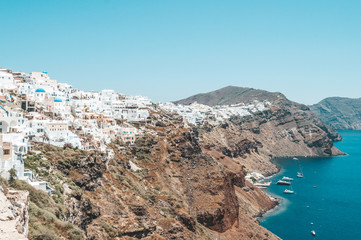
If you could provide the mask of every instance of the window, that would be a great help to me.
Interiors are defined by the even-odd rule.
[[[10,154],[10,150],[8,149],[4,149],[4,153],[3,151],[4,155],[9,155]]]

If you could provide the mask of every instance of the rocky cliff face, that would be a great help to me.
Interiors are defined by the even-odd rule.
[[[307,106],[290,101],[283,95],[279,93],[272,93],[260,90],[234,87],[228,87],[206,94],[196,95],[180,102],[185,103],[191,103],[192,100],[197,99],[198,103],[211,105],[243,103],[248,103],[254,100],[268,101],[272,103],[268,110],[256,113],[252,115],[243,117],[234,116],[220,125],[215,127],[207,124],[201,127],[204,131],[208,133],[204,135],[203,143],[210,149],[214,149],[237,161],[250,170],[256,170],[267,175],[277,172],[276,166],[270,162],[271,158],[298,156],[306,157],[317,156],[329,156],[342,154],[339,150],[334,147],[333,142],[341,140],[341,136],[332,128],[321,121],[318,117],[313,114]],[[234,96],[231,101],[227,96]],[[214,100],[211,96],[217,96]],[[210,104],[209,98],[213,99]],[[242,96],[246,94],[247,97]]]
[[[323,100],[317,104],[310,106],[311,110],[321,119],[326,123],[332,127],[336,129],[345,130],[361,130],[361,98],[356,99],[336,97],[331,97],[333,98],[328,98]]]
[[[275,173],[277,170],[276,166],[269,161],[273,158],[297,156],[305,157],[316,156],[329,156],[342,154],[339,150],[334,147],[333,142],[341,139],[340,135],[317,118],[305,106],[301,106],[292,103],[290,106],[273,106],[268,110],[254,115],[241,118],[235,117],[221,125],[214,128],[205,137],[204,142],[209,146],[238,161],[250,170],[257,170],[264,174],[269,175]]]
[[[275,205],[264,193],[245,183],[242,166],[236,163],[225,155],[221,163],[216,157],[223,155],[216,151],[205,149],[202,143],[203,134],[196,128],[184,128],[183,121],[179,116],[163,112],[152,114],[151,122],[147,127],[148,133],[137,141],[137,147],[126,148],[114,143],[112,147],[115,153],[115,158],[109,161],[107,172],[102,180],[102,187],[96,188],[93,193],[88,194],[93,204],[99,208],[101,215],[86,227],[89,238],[99,239],[107,237],[157,239],[213,239],[221,235],[223,239],[239,239],[239,235],[246,239],[278,239],[274,235],[259,225],[253,217],[259,213],[271,208]],[[134,172],[129,165],[129,160],[142,169]]]
[[[29,200],[28,195],[30,194],[26,191],[17,191],[5,189],[0,186],[0,239],[15,239],[17,240],[28,239],[28,225],[29,215],[28,217]]]

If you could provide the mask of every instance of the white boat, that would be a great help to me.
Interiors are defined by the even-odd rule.
[[[272,182],[273,181],[268,181],[270,182],[256,183],[254,185],[261,188],[266,188],[270,186]]]
[[[299,178],[303,178],[304,175],[303,174],[300,162],[299,163],[299,171],[297,173],[297,177]]]
[[[291,185],[291,182],[279,180],[279,182],[278,180],[276,184],[279,185]]]
[[[295,179],[284,176],[282,179],[282,180],[287,181],[292,181]]]
[[[293,160],[298,160],[298,158],[294,157]]]
[[[311,233],[314,237],[316,234],[314,230],[312,230]]]
[[[289,188],[284,190],[284,193],[287,194],[294,194],[294,192],[291,185],[290,186]]]
[[[284,192],[286,194],[294,194],[294,191],[293,190],[285,189]]]

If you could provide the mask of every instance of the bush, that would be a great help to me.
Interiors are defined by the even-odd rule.
[[[72,149],[73,147],[71,143],[65,143],[63,147],[63,149],[70,148]]]
[[[42,225],[39,225],[37,229],[31,229],[30,232],[30,236],[32,236],[31,238],[35,240],[55,240],[59,239],[55,231],[52,230]]]
[[[8,171],[10,175],[9,182],[12,187],[15,183],[16,179],[16,170],[13,168]]]

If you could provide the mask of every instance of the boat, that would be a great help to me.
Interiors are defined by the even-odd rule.
[[[295,179],[284,176],[282,179],[282,180],[287,181],[292,181]]]
[[[294,194],[294,192],[291,185],[290,186],[289,188],[284,190],[284,193],[287,194]]]
[[[291,182],[281,180],[277,181],[276,185],[277,184],[278,185],[291,185]]]
[[[314,237],[316,234],[314,230],[312,230],[311,233]]]
[[[260,188],[266,188],[270,186],[272,182],[273,181],[268,181],[270,182],[256,183],[254,185]]]
[[[298,158],[294,157],[293,160],[298,160]]]
[[[303,178],[304,176],[301,168],[300,161],[298,165],[299,165],[299,171],[297,173],[297,177],[299,178]]]
[[[285,189],[284,192],[286,194],[294,194],[294,191],[293,190]]]

